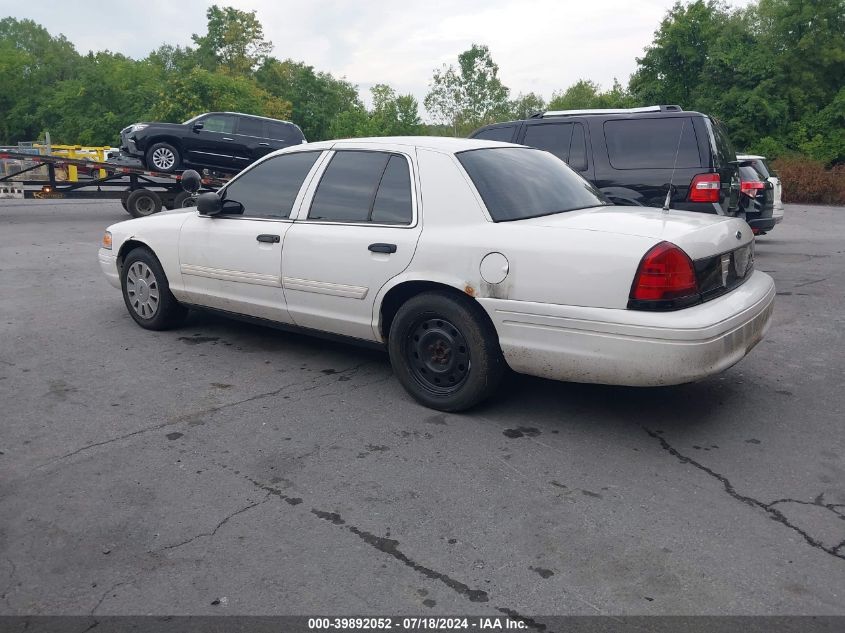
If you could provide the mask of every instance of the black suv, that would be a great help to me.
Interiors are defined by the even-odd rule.
[[[238,172],[261,156],[278,149],[306,142],[301,129],[293,123],[251,115],[227,112],[214,112],[199,115],[182,124],[164,123],[136,123],[121,130],[121,151],[142,160],[147,169],[160,172],[173,172],[189,166],[204,167],[223,172]]]
[[[685,111],[676,105],[626,109],[554,111],[534,114],[529,119],[489,125],[476,130],[470,137],[524,144],[548,151],[568,163],[570,167],[594,184],[615,204],[657,207],[664,206],[670,181],[672,185],[671,208],[724,215],[743,216],[739,203],[740,185],[736,155],[724,127],[716,120],[699,112]]]

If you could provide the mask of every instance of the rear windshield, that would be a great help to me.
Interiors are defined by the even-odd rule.
[[[755,170],[765,179],[767,179],[772,176],[772,175],[765,161],[761,159],[754,159],[752,163]]]
[[[457,157],[477,188],[493,220],[497,222],[517,220],[609,204],[598,189],[571,170],[564,162],[545,151],[527,148],[488,148],[457,153]]]

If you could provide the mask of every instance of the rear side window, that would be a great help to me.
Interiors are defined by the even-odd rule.
[[[296,198],[306,177],[320,154],[318,151],[284,154],[264,161],[244,173],[224,189],[224,199],[239,202],[244,208],[243,215],[248,217],[281,219],[289,217]]]
[[[325,172],[315,193],[308,219],[338,222],[371,222],[383,224],[408,224],[412,221],[411,187],[407,160],[400,155],[383,152],[359,151],[338,151],[333,157]]]
[[[262,138],[265,136],[264,129],[264,123],[262,120],[249,117],[238,117],[238,124],[237,133],[243,135]]]
[[[206,131],[222,133],[234,133],[235,120],[233,116],[227,115],[210,115],[201,121],[203,124],[203,130]]]
[[[301,132],[296,126],[279,122],[268,122],[268,135],[270,139],[281,140],[291,144],[301,143],[304,137]]]
[[[458,153],[457,157],[472,180],[492,218],[495,222],[517,220],[609,204],[597,189],[548,152],[525,148],[489,148]]]
[[[697,139],[692,121],[687,118],[672,118],[650,119],[643,118],[605,121],[604,130],[610,164],[616,169],[672,169],[674,165],[680,168],[699,168],[701,164]],[[677,150],[677,163],[674,162]]]
[[[478,139],[507,142],[511,142],[513,137],[515,126],[504,126],[500,127],[490,128],[480,131],[471,138]]]

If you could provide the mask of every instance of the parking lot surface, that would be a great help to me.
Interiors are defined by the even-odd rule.
[[[415,404],[396,383],[385,354],[197,313],[179,331],[149,332],[137,327],[99,270],[96,252],[104,227],[129,216],[115,202],[0,200],[0,614],[580,614],[845,614],[845,255],[845,208],[787,206],[785,223],[757,241],[757,267],[774,276],[778,292],[772,328],[750,356],[721,376],[677,388],[641,389],[569,384],[510,376],[496,398],[463,415],[440,414]]]

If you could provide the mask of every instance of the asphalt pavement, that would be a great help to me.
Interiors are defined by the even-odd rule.
[[[99,270],[96,251],[105,226],[129,217],[116,202],[2,200],[0,204],[0,614],[527,614],[845,614],[845,341],[845,208],[787,205],[785,222],[757,241],[757,266],[775,277],[778,293],[771,330],[750,356],[722,375],[678,388],[640,389],[570,384],[510,376],[494,399],[464,415],[443,414],[416,405],[393,378],[386,354],[197,313],[179,330],[156,333],[139,329]]]

